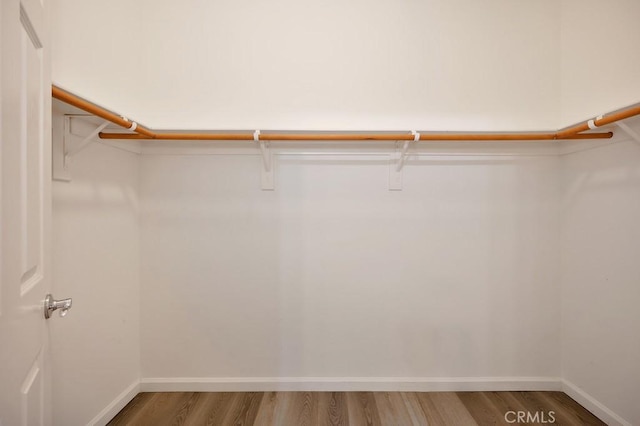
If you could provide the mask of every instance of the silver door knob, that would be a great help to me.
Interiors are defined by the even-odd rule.
[[[72,306],[72,299],[70,298],[58,300],[55,300],[51,294],[47,294],[44,303],[44,315],[46,319],[50,318],[53,311],[60,309],[60,316],[63,317],[68,313],[68,311]]]

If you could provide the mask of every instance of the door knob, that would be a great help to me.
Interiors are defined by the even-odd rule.
[[[47,294],[44,303],[44,315],[46,319],[50,318],[53,311],[60,309],[60,316],[63,317],[68,313],[68,311],[72,306],[72,299],[70,298],[58,300],[55,300],[51,294]]]

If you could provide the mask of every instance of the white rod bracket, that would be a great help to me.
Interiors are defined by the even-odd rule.
[[[596,121],[600,121],[603,117],[603,115],[600,115],[593,119],[588,120],[587,124],[590,130],[594,130],[600,127],[596,123]]]
[[[269,143],[260,139],[260,130],[255,130],[253,137],[255,142],[259,144],[262,159],[261,182],[261,190],[274,190],[275,187],[273,155]]]
[[[397,165],[399,164],[401,156],[401,152],[400,143],[396,141],[395,151],[390,155],[389,162],[389,191],[398,191],[402,190],[402,176],[403,174],[401,168],[399,171]]]
[[[63,116],[54,114],[52,117],[52,179],[58,181],[71,182],[71,175],[65,160],[65,143],[70,131],[70,116]]]
[[[406,162],[407,157],[409,156],[408,151],[411,141],[406,140],[400,149],[400,142],[396,142],[396,149],[390,158],[389,179],[389,190],[402,190],[402,171]],[[414,143],[420,140],[420,133],[416,131],[411,131],[414,138],[412,143]]]
[[[71,146],[70,141],[70,136],[72,135],[70,131],[70,126],[65,126],[65,145],[64,143],[65,150],[64,163],[66,167],[72,158],[88,146],[109,123],[108,121],[104,121],[104,122],[93,130],[90,134],[85,137],[78,143]]]
[[[409,145],[409,141],[405,141],[402,148],[400,154],[399,152],[399,156],[396,167],[396,171],[398,172],[402,171],[402,170],[404,166],[407,152]]]
[[[138,125],[137,122],[133,121],[130,121],[127,117],[123,116],[120,117],[125,121],[131,123],[130,127],[127,129],[133,132],[136,130]]]
[[[620,129],[630,137],[638,144],[640,145],[640,134],[639,134],[634,130],[626,124],[620,121],[615,123]]]

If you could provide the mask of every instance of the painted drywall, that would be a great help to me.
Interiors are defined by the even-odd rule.
[[[254,1],[116,1],[55,0],[53,26],[53,80],[58,84],[150,126],[160,128],[211,129],[285,129],[504,130],[553,129],[558,126],[560,86],[559,71],[560,3],[554,0],[517,1],[507,0],[429,0],[425,1],[367,0],[332,0],[320,2],[292,0]]]
[[[631,424],[640,424],[640,408],[637,403],[640,392],[640,311],[637,306],[640,299],[640,265],[638,258],[640,247],[640,146],[632,142],[625,142],[569,155],[562,160],[564,186],[562,208],[562,318],[563,378]]]
[[[398,2],[394,0],[306,2],[290,0],[239,2],[230,0],[173,2],[113,0],[107,3],[81,0],[53,0],[53,82],[156,128],[237,129],[342,129],[505,130],[556,129],[640,101],[640,56],[635,53],[640,42],[640,3],[634,0],[613,0],[604,5],[595,0],[525,1],[494,0],[481,2],[470,0],[439,0]]]
[[[636,0],[615,0],[604,2],[593,0],[562,0],[561,45],[562,70],[561,75],[561,115],[561,120],[563,127],[617,109],[640,102],[640,55],[637,50],[640,43],[640,27],[638,23],[640,16],[640,3]]]
[[[86,425],[128,387],[139,379],[140,352],[139,346],[139,235],[137,187],[139,166],[137,155],[100,144],[92,144],[76,156],[70,167],[72,182],[53,182],[53,295],[59,298],[73,297],[73,307],[65,318],[56,317],[50,322],[53,381],[53,416],[55,425]],[[61,115],[54,114],[54,138],[61,136]]]
[[[253,379],[267,377],[311,378],[530,377],[560,377],[560,306],[557,263],[559,226],[558,158],[553,156],[463,156],[421,157],[418,165],[406,167],[402,192],[388,191],[388,156],[322,156],[284,155],[278,157],[276,191],[260,191],[260,157],[253,155],[143,155],[141,159],[141,362],[143,378],[224,378]]]

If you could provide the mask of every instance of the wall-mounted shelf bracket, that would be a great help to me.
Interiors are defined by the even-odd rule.
[[[77,119],[72,115],[65,115],[61,120],[53,123],[53,144],[52,148],[53,162],[53,180],[70,181],[71,177],[69,167],[74,156],[83,150],[91,143],[97,141],[98,134],[110,123],[106,121],[96,127],[86,135],[79,135],[72,132],[72,120]]]
[[[389,190],[402,190],[402,171],[406,162],[406,160],[409,155],[408,151],[411,141],[404,141],[401,147],[399,142],[396,142],[396,148],[390,159],[389,170]],[[411,131],[414,137],[414,143],[420,140],[420,134],[416,131]]]
[[[629,126],[623,122],[621,121],[620,121],[615,123],[620,129],[630,137],[638,144],[640,145],[640,134],[639,134]]]
[[[259,139],[260,130],[256,130],[253,135],[255,142],[259,144],[262,159],[261,182],[261,190],[274,190],[274,164],[272,151],[268,142]]]
[[[89,134],[76,143],[71,142],[72,139],[76,139],[78,137],[70,133],[70,125],[65,122],[65,159],[65,165],[70,162],[73,157],[87,147],[91,143],[95,141],[95,139],[98,135],[110,122],[105,121],[98,126]],[[65,121],[68,123],[69,117],[65,117]]]

